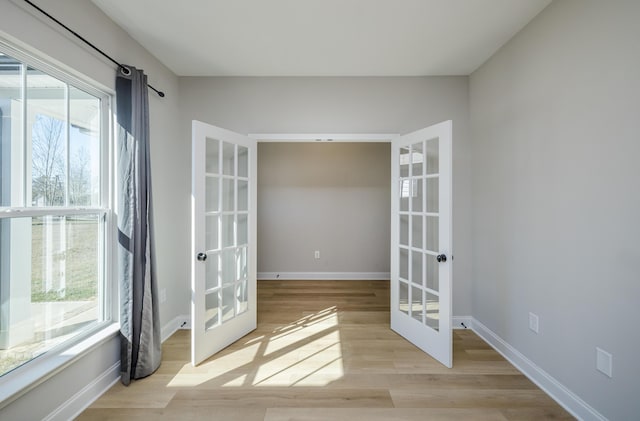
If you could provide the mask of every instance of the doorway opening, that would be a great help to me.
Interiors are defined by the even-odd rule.
[[[283,140],[281,135],[251,135],[258,140],[258,208],[257,223],[258,253],[258,280],[288,279],[303,280],[388,280],[390,275],[390,248],[391,152],[390,141],[393,135],[357,135],[363,137],[329,134],[291,135]]]

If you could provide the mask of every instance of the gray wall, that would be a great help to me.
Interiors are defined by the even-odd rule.
[[[390,143],[328,143],[258,143],[258,272],[389,272],[390,246]],[[316,250],[320,251],[320,259],[313,258]]]
[[[181,123],[181,131],[184,145],[190,145],[190,121],[195,119],[243,133],[407,133],[444,120],[453,119],[453,212],[455,260],[454,271],[454,315],[471,315],[470,297],[471,259],[471,208],[470,149],[468,103],[468,77],[286,77],[280,78],[184,77],[179,79]],[[183,153],[175,156],[175,166],[190,168],[188,147]],[[188,186],[188,179],[183,182]]]
[[[476,318],[611,420],[637,419],[640,409],[640,366],[638,359],[640,336],[635,330],[640,317],[640,192],[640,81],[639,26],[640,1],[563,0],[554,2],[470,77],[470,105],[473,139],[473,313]],[[595,370],[595,346],[613,353],[613,379]],[[528,329],[528,311],[540,316],[540,333],[536,335]]]
[[[159,286],[166,289],[168,301],[160,307],[161,323],[165,324],[184,311],[184,290],[189,274],[188,245],[188,221],[181,227],[175,220],[189,221],[189,192],[166,168],[172,168],[172,156],[186,146],[180,141],[177,128],[178,78],[134,41],[89,1],[59,0],[37,2],[46,10],[122,62],[134,65],[145,70],[152,85],[165,91],[167,95],[164,99],[150,94],[150,106],[152,169],[154,177],[154,199],[155,211]],[[0,4],[0,36],[30,49],[34,49],[60,63],[62,67],[89,77],[108,90],[115,90],[115,69],[113,65],[49,22],[23,2],[2,0]],[[118,341],[116,337],[80,359],[62,372],[1,410],[0,419],[37,419],[43,414],[47,414],[72,396],[100,373],[119,360]],[[183,167],[179,171],[189,171]]]

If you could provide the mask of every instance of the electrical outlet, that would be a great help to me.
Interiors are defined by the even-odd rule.
[[[596,346],[596,369],[611,378],[612,376],[612,354]]]
[[[162,288],[159,295],[160,303],[162,303],[166,302],[167,297],[167,293],[165,288]]]
[[[318,250],[317,249],[314,253],[315,260],[316,259],[320,259],[320,251]]]
[[[529,312],[529,329],[531,330],[537,334],[539,331],[539,319],[537,315],[531,312]]]

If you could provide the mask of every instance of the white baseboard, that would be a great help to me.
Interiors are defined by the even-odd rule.
[[[74,395],[48,415],[43,421],[64,421],[74,419],[83,411],[115,384],[120,378],[120,362],[113,365],[106,370],[99,376]]]
[[[190,329],[191,325],[190,320],[190,316],[186,315],[179,315],[173,319],[161,328],[161,341],[164,342],[179,329]]]
[[[258,280],[390,280],[390,272],[260,272],[256,274]]]
[[[453,316],[452,319],[452,325],[453,329],[471,329],[472,327],[473,317],[471,316]]]
[[[120,363],[118,362],[109,368],[98,377],[48,415],[43,421],[69,420],[76,417],[116,383],[120,378]],[[190,317],[185,315],[179,315],[162,327],[161,332],[161,338],[163,342],[180,329],[190,329]]]
[[[484,325],[476,319],[471,318],[471,328],[476,333],[517,368],[527,377],[575,417],[581,420],[590,420],[607,421],[605,417],[562,384]]]

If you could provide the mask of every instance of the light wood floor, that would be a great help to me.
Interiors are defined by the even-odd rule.
[[[258,329],[194,369],[189,362],[189,331],[179,331],[163,344],[163,364],[154,375],[125,387],[118,383],[79,416],[79,420],[266,420],[273,421],[296,420],[522,420],[573,419],[570,415],[470,330],[454,330],[454,369],[446,369],[389,329],[389,289],[386,281],[263,281],[259,282]]]

